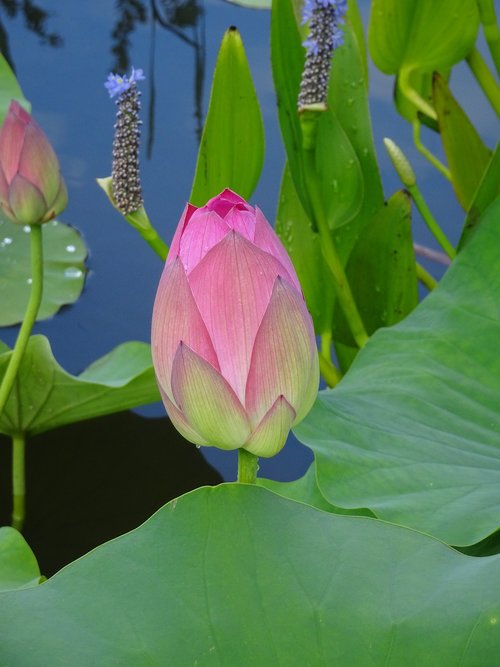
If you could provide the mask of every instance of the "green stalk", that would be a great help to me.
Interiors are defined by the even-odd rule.
[[[450,259],[454,259],[456,255],[456,251],[442,230],[430,211],[417,185],[415,183],[413,186],[409,186],[408,189],[417,207],[429,229],[443,249]]]
[[[321,349],[318,353],[319,359],[320,371],[324,378],[327,385],[331,388],[335,386],[340,382],[342,375],[335,365],[332,363],[330,351],[331,343],[331,333],[329,332],[321,335]]]
[[[25,519],[26,508],[25,477],[25,439],[24,434],[18,434],[12,437],[12,476],[13,498],[12,520],[11,524],[13,528],[22,531]]]
[[[318,185],[315,164],[315,153],[313,149],[304,147],[303,152],[305,171],[305,181],[321,243],[322,254],[333,276],[334,289],[354,339],[360,349],[365,345],[369,338],[366,331],[352,294],[342,263],[334,245],[327,220],[324,212]]]
[[[411,85],[409,77],[410,75],[411,69],[405,67],[400,70],[398,81],[399,87],[407,99],[412,102],[415,107],[430,118],[437,121],[437,115],[435,109],[423,98],[417,92]]]
[[[494,0],[478,0],[478,5],[481,21],[483,28],[484,35],[499,77],[500,77],[500,30],[497,22],[495,10]]]
[[[169,249],[166,243],[163,241],[154,228],[152,228],[143,232],[140,229],[139,231],[142,237],[162,260],[165,261],[167,257]]]
[[[11,393],[29,338],[39,310],[43,292],[43,256],[42,233],[42,225],[31,225],[30,239],[31,238],[32,286],[30,297],[21,327],[8,365],[0,387],[0,415],[3,410]]]
[[[500,88],[485,61],[479,51],[474,47],[466,58],[467,63],[487,98],[498,116],[500,116]]]
[[[417,262],[416,265],[417,278],[430,292],[438,286],[438,282],[422,265]]]
[[[421,124],[419,120],[415,119],[413,122],[413,138],[415,146],[419,151],[447,180],[451,181],[451,172],[433,153],[422,144],[420,136]]]
[[[240,483],[255,484],[256,479],[259,466],[258,465],[258,457],[244,449],[238,449],[238,468],[237,481]]]

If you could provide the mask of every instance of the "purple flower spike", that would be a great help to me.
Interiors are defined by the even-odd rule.
[[[146,79],[142,69],[135,69],[132,67],[130,78],[123,74],[123,76],[116,74],[110,73],[107,80],[104,85],[112,99],[115,95],[121,95],[126,91],[134,84],[138,81]]]

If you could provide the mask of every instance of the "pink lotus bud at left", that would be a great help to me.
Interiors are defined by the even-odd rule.
[[[45,134],[28,112],[23,109],[16,101],[12,101],[0,131],[0,205],[5,214],[13,221],[22,224],[35,224],[47,222],[59,214],[67,206],[67,190],[61,174],[58,160]]]
[[[312,321],[306,307],[296,273],[282,244],[260,210],[252,207],[231,190],[226,190],[200,208],[187,205],[177,228],[158,289],[153,311],[152,338],[153,361],[160,390],[169,416],[182,435],[195,444],[213,446],[229,450],[242,448],[260,457],[272,457],[283,447],[290,429],[307,414],[317,395],[319,376],[318,359]]]

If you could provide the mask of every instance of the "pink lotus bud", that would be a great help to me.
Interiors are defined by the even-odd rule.
[[[152,353],[158,383],[169,416],[182,435],[198,445],[216,446],[228,450],[243,448],[258,456],[267,457],[275,455],[283,446],[291,427],[303,419],[315,401],[319,379],[318,360],[313,327],[294,268],[282,244],[260,210],[252,207],[231,190],[226,190],[199,209],[187,204],[174,236],[155,300],[152,328]]]
[[[0,205],[6,215],[15,222],[23,224],[43,223],[55,217],[67,206],[67,193],[65,184],[60,173],[59,162],[46,136],[30,115],[16,101],[12,101],[0,131]]]

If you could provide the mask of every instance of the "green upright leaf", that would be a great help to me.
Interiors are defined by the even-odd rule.
[[[500,556],[477,558],[462,555],[426,535],[369,518],[339,516],[287,500],[254,485],[229,485],[199,489],[166,505],[141,527],[89,553],[37,588],[0,595],[0,664],[10,667],[80,667],[118,665],[139,667],[166,665],[180,667],[195,665],[318,667],[353,665],[357,667],[446,666],[477,667],[495,664],[500,640]]]
[[[312,230],[310,221],[302,206],[298,196],[287,164],[284,170],[281,186],[276,221],[276,231],[288,252],[292,260],[302,288],[308,309],[312,316],[317,335],[330,331],[334,298],[334,290],[331,274],[323,259],[319,235]]]
[[[33,336],[30,340],[19,371],[14,389],[0,418],[0,432],[10,435],[19,432],[33,435],[67,424],[119,411],[160,400],[151,361],[150,346],[144,343],[126,342],[93,364],[79,376],[70,375],[59,366],[53,357],[49,342],[44,336]],[[4,372],[11,352],[0,354],[0,379]]]
[[[14,74],[3,55],[0,52],[0,125],[2,124],[11,101],[14,100],[18,101],[26,110],[30,111],[31,108],[29,103],[24,97],[21,89]]]
[[[400,191],[392,196],[371,223],[364,228],[362,236],[350,255],[346,272],[357,305],[368,334],[372,335],[379,327],[389,327],[400,321],[414,309],[418,303],[418,287],[416,271],[416,265],[411,228],[411,199],[405,191]],[[335,325],[333,334],[335,339],[351,346],[355,345],[343,314],[339,311],[336,315]]]
[[[467,116],[453,96],[446,82],[440,75],[435,74],[433,84],[433,94],[434,104],[438,117],[439,129],[451,176],[452,184],[458,199],[463,208],[467,211],[491,157],[491,152],[485,145]]]
[[[86,273],[85,260],[87,256],[87,249],[83,240],[77,230],[56,220],[43,226],[44,278],[43,297],[37,320],[42,320],[53,316],[62,306],[74,303],[79,297],[83,289]],[[0,215],[0,326],[9,326],[22,321],[30,295],[31,267],[31,254],[29,232],[29,226],[22,226],[4,218]]]
[[[13,528],[9,527],[0,527],[0,591],[4,591],[27,588],[39,585],[41,574],[35,556],[21,534]]]
[[[380,518],[424,531],[454,545],[471,545],[498,529],[500,513],[500,299],[500,274],[498,270],[500,239],[500,199],[488,208],[475,233],[453,263],[437,288],[401,323],[375,333],[338,386],[330,391],[324,391],[308,416],[295,430],[297,437],[314,450],[320,491],[331,504],[348,508],[368,507]]]
[[[230,28],[224,35],[217,60],[208,111],[200,146],[190,202],[197,206],[203,206],[206,201],[226,188],[230,188],[246,199],[250,197],[257,184],[262,168],[264,156],[264,132],[261,114],[241,38],[236,28]]]

